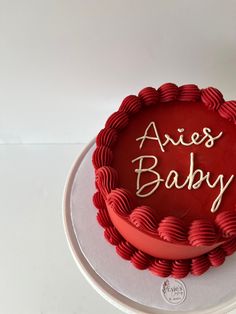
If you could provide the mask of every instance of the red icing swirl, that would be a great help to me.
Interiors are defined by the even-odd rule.
[[[133,203],[133,199],[131,194],[130,193],[130,192],[125,189],[121,188],[117,188],[113,190],[110,193],[107,198],[107,202],[108,206],[112,208],[118,215],[124,216],[128,216],[133,208],[134,207]]]
[[[215,267],[217,267],[223,264],[225,260],[225,254],[224,250],[220,247],[218,247],[214,249],[208,253],[208,258],[210,262],[211,265]]]
[[[136,250],[136,248],[129,243],[130,242],[124,241],[120,243],[116,246],[116,251],[118,255],[122,257],[122,258],[126,260],[130,260],[132,256]]]
[[[162,277],[169,277],[167,276],[171,275],[172,267],[172,262],[171,260],[163,259],[155,259],[151,264],[149,267],[149,270],[155,275]]]
[[[177,279],[179,279],[183,278],[187,276],[190,270],[191,264],[191,260],[187,259],[185,260],[181,259],[183,260],[174,260],[172,265],[172,269],[171,276]]]
[[[236,250],[236,239],[235,237],[231,239],[226,242],[221,246],[227,256],[232,255]]]
[[[119,111],[123,111],[129,113],[127,114],[132,114],[136,113],[140,111],[142,106],[140,99],[137,96],[133,95],[129,95],[123,100],[120,106]]]
[[[103,166],[108,166],[111,164],[113,157],[113,153],[109,147],[103,146],[99,146],[98,148],[97,146],[93,154],[92,159],[93,164],[95,169],[97,169]]]
[[[226,237],[236,236],[236,212],[227,211],[221,212],[223,213],[218,214],[215,220],[216,225],[218,226],[221,231],[223,236]]]
[[[166,83],[162,85],[158,88],[159,98],[159,100],[162,102],[167,102],[176,100],[178,96],[178,86],[172,83]]]
[[[120,234],[114,226],[110,226],[112,227],[107,227],[104,231],[104,236],[108,242],[112,244],[113,245],[119,245],[123,240],[122,236]]]
[[[185,226],[182,220],[179,218],[173,216],[169,216],[162,219],[163,220],[159,223],[158,232],[160,237],[164,240],[170,242],[182,242],[187,240],[187,231]]]
[[[206,272],[209,268],[210,267],[210,263],[208,259],[207,255],[201,255],[203,256],[196,257],[192,259],[191,266],[191,271],[192,275],[199,276]]]
[[[213,110],[218,110],[219,108],[224,102],[223,96],[221,92],[217,89],[213,87],[209,87],[205,89],[202,89],[201,94],[201,99],[202,101],[208,109]]]
[[[98,209],[102,209],[106,207],[106,205],[101,193],[98,191],[94,193],[93,198],[93,202],[94,206]]]
[[[97,186],[101,193],[104,199],[106,199],[107,196],[111,191],[112,190],[116,188],[118,184],[118,176],[117,171],[113,168],[111,167],[106,166],[99,168],[96,172],[96,180]]]
[[[191,224],[189,231],[189,235],[188,239],[190,244],[193,246],[209,246],[215,243],[217,238],[217,234],[214,226],[209,220],[203,219],[197,219],[199,220],[194,220]]]
[[[115,112],[110,116],[106,122],[105,127],[108,128],[114,128],[118,130],[120,130],[126,127],[129,121],[128,118],[128,114],[126,112],[122,111],[118,111],[116,112]]]
[[[178,100],[183,101],[195,101],[195,102],[199,100],[200,98],[200,91],[197,85],[193,84],[187,84],[179,87],[179,93]]]
[[[118,134],[116,130],[112,128],[103,128],[98,134],[96,138],[96,142],[97,146],[103,146],[112,147],[113,145],[116,141],[118,137]]]
[[[151,263],[152,259],[149,255],[139,250],[138,250],[132,255],[131,260],[132,264],[137,268],[141,270],[143,270],[149,267],[150,263]]]
[[[130,220],[134,226],[135,225],[138,228],[143,230],[147,230],[151,232],[155,232],[157,226],[157,222],[155,217],[152,212],[152,210],[150,207],[146,206],[142,206],[135,208],[130,215]]]
[[[157,104],[159,99],[157,90],[155,88],[151,87],[146,87],[140,91],[138,95],[142,103],[146,106],[154,105]]]
[[[100,225],[104,228],[105,228],[109,227],[113,225],[109,216],[108,212],[106,208],[102,208],[104,209],[100,209],[97,214],[97,220]]]
[[[231,121],[236,124],[236,101],[226,101],[228,102],[224,102],[220,107],[218,111],[221,116],[229,121]]]

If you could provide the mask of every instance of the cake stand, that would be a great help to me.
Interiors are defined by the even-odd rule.
[[[103,230],[96,221],[96,215],[97,211],[92,202],[92,197],[95,191],[94,180],[94,172],[91,160],[95,145],[93,140],[76,160],[69,174],[65,188],[63,203],[63,218],[65,231],[69,246],[75,261],[82,273],[92,286],[108,301],[125,313],[166,314],[175,312],[182,313],[227,313],[236,307],[236,254],[226,258],[225,263],[218,268],[211,267],[204,275],[197,277],[190,275],[180,281],[169,278],[160,278],[153,275],[147,270],[142,271],[135,269],[133,265],[116,254],[115,248],[104,239]]]

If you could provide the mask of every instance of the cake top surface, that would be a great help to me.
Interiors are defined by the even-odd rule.
[[[161,102],[156,106],[151,106],[136,114],[134,118],[130,120],[126,128],[120,132],[119,137],[113,150],[113,160],[111,164],[118,172],[120,186],[130,191],[134,197],[137,206],[150,206],[158,220],[166,216],[176,216],[188,223],[195,219],[207,218],[213,222],[217,214],[225,210],[234,210],[235,202],[236,181],[234,177],[236,170],[236,145],[236,130],[235,125],[222,118],[218,113],[207,110],[202,102],[172,101],[167,103]]]

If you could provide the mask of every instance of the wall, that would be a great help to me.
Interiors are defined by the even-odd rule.
[[[230,0],[223,2],[219,0],[195,1],[191,0],[173,1],[169,0],[161,1],[120,0],[80,1],[76,0],[6,1],[0,0],[0,143],[64,143],[87,142],[95,136],[109,114],[115,110],[123,97],[130,93],[137,93],[140,88],[150,85],[157,86],[166,81],[172,81],[179,84],[193,82],[202,87],[212,85],[221,89],[227,99],[236,98],[236,33],[236,1]]]

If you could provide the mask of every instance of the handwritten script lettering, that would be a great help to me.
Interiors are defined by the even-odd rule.
[[[151,195],[159,188],[160,184],[164,184],[166,189],[170,189],[174,188],[179,189],[187,188],[188,190],[199,189],[205,182],[209,188],[213,189],[218,188],[218,193],[212,204],[211,211],[213,213],[219,209],[223,195],[234,179],[234,175],[232,175],[227,179],[220,173],[214,181],[210,172],[204,173],[202,169],[196,168],[195,170],[195,156],[193,152],[190,152],[189,159],[189,172],[185,180],[181,185],[177,170],[171,170],[166,178],[162,178],[160,174],[156,169],[158,165],[158,158],[153,155],[142,155],[132,160],[132,164],[138,162],[138,168],[134,169],[137,175],[136,186],[136,195],[140,197],[147,197]],[[161,151],[165,153],[165,146],[170,143],[175,146],[180,145],[187,146],[204,144],[206,148],[210,148],[214,146],[215,142],[222,136],[223,132],[213,136],[210,128],[203,128],[203,136],[196,132],[192,133],[190,141],[186,141],[183,134],[184,130],[183,128],[177,129],[180,134],[178,140],[174,140],[170,135],[164,134],[165,139],[164,143],[161,139],[156,126],[155,122],[151,122],[147,127],[143,135],[135,140],[141,141],[139,148],[142,149],[143,145],[146,140],[151,140],[157,142]],[[143,176],[148,173],[152,180],[144,184],[141,184]],[[152,128],[155,136],[148,135],[151,128]],[[144,164],[146,160],[151,166],[145,168]]]
[[[205,147],[210,148],[214,146],[216,140],[220,138],[224,132],[220,132],[217,136],[212,136],[211,131],[211,129],[207,128],[208,127],[203,128],[203,132],[204,136],[200,139],[201,135],[199,133],[195,132],[192,134],[190,142],[186,142],[184,139],[184,135],[182,134],[180,135],[178,140],[176,141],[172,139],[170,135],[166,134],[164,136],[166,140],[162,142],[156,126],[155,122],[151,122],[146,129],[144,135],[136,139],[136,141],[141,141],[139,148],[142,149],[143,145],[146,140],[153,140],[157,141],[159,145],[162,152],[166,152],[165,151],[164,147],[169,143],[173,144],[175,146],[179,145],[188,146],[195,145],[199,145],[205,142]],[[152,136],[148,135],[149,130],[151,130],[152,128],[155,135],[156,136]],[[178,129],[176,130],[180,133],[184,132],[184,131],[183,127],[182,129]]]

